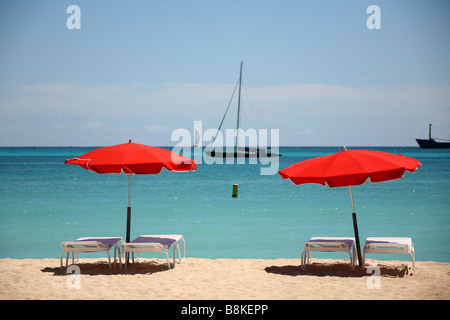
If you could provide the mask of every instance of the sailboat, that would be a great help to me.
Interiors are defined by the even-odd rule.
[[[209,156],[222,158],[233,157],[235,158],[240,157],[250,158],[251,157],[277,157],[282,155],[262,148],[256,147],[243,147],[239,146],[240,119],[241,105],[241,93],[242,75],[242,71],[243,61],[241,61],[240,68],[240,74],[238,82],[238,98],[237,119],[237,123],[236,127],[237,131],[235,144],[234,151],[225,151],[227,152],[217,151],[213,150],[204,152]],[[220,124],[216,135],[211,144],[212,146],[219,133],[224,120],[229,108],[234,95],[235,91],[234,91],[224,116]]]
[[[199,143],[200,137],[199,133],[197,129],[195,129],[195,141],[193,147],[196,149],[200,148]]]
[[[433,148],[437,149],[446,148],[450,148],[450,140],[446,139],[434,138],[432,138],[431,133],[431,129],[432,125],[430,122],[429,127],[429,139],[416,139],[417,142],[421,148]],[[435,141],[437,140],[435,139],[441,140],[446,142]]]

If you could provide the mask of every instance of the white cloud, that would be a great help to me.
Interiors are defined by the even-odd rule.
[[[448,130],[450,126],[450,87],[372,87],[358,88],[319,84],[294,84],[272,87],[262,87],[250,89],[252,101],[243,96],[242,104],[247,116],[252,108],[257,108],[267,128],[280,129],[280,145],[292,145],[381,144],[405,144],[414,145],[414,138],[426,129],[429,122]],[[185,128],[192,130],[193,120],[203,120],[204,128],[217,127],[229,101],[235,85],[187,83],[165,83],[161,88],[150,89],[140,85],[94,85],[48,84],[25,85],[15,89],[2,89],[0,97],[0,108],[3,121],[14,119],[15,127],[0,124],[0,131],[5,132],[36,130],[28,136],[39,137],[39,123],[33,123],[32,127],[27,119],[34,118],[38,121],[48,121],[60,127],[72,119],[72,123],[78,123],[78,130],[104,130],[103,136],[111,140],[124,140],[125,134],[158,139],[155,143],[166,144],[170,139],[170,133],[173,128]],[[64,133],[67,139],[74,138],[77,125],[71,125]],[[235,109],[229,111],[230,127],[235,125]],[[252,126],[243,119],[243,126]],[[98,136],[97,144],[101,142]]]
[[[146,126],[144,128],[145,130],[150,133],[171,133],[173,129],[169,127],[163,126],[161,126],[153,124],[154,125]]]
[[[298,131],[297,134],[301,136],[309,136],[317,134],[312,130],[309,128],[305,128],[305,129]]]
[[[87,129],[91,130],[92,129],[99,129],[103,127],[104,126],[103,122],[102,122],[98,120],[95,120],[91,121],[82,125],[81,128],[82,130]]]

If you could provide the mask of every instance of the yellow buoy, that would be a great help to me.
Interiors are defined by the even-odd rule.
[[[233,184],[233,190],[232,197],[237,197],[238,195],[238,184]]]

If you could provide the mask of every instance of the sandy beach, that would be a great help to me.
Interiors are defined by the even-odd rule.
[[[219,300],[264,300],[331,299],[398,299],[402,300],[421,299],[450,299],[450,263],[424,262],[416,262],[416,273],[411,272],[412,263],[404,261],[382,261],[368,260],[366,266],[371,265],[377,266],[380,276],[363,272],[358,268],[352,272],[347,260],[315,259],[303,272],[300,267],[300,259],[280,259],[270,260],[248,259],[219,259],[187,258],[184,262],[169,270],[164,260],[146,259],[122,269],[117,267],[110,270],[106,259],[80,259],[80,275],[66,273],[66,268],[61,269],[59,259],[0,259],[0,300],[43,299],[108,299]]]

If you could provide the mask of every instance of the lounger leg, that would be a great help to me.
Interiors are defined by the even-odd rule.
[[[176,261],[175,263],[176,257],[176,249],[178,246],[176,243],[173,249],[173,268],[175,268],[175,265]]]
[[[179,263],[183,262],[181,260],[180,252],[180,248],[177,244],[178,252]]]
[[[415,258],[414,254],[410,254],[412,258],[413,271],[415,274]]]
[[[185,254],[186,244],[184,238],[182,238],[183,244],[183,258],[182,258],[180,263],[183,262],[184,262],[185,258]]]
[[[116,255],[117,251],[116,253],[117,248],[115,244],[114,249],[114,269],[116,266]]]
[[[124,255],[125,267],[125,268],[127,267],[129,258],[130,252],[128,252],[122,251],[123,255]],[[131,252],[132,260],[133,264],[134,262],[134,252]]]
[[[170,270],[170,264],[169,257],[168,253],[164,251],[164,252],[166,255],[167,261],[167,265]]]
[[[306,257],[307,253],[306,250],[303,250],[301,256],[301,269],[304,270],[305,270],[306,266]]]
[[[68,263],[70,252],[67,252],[66,259],[66,268],[68,265]],[[73,252],[72,253],[73,255]]]
[[[350,261],[351,269],[353,272],[354,268],[355,270],[354,259],[351,252],[349,250],[348,252],[350,256]]]
[[[60,256],[60,264],[62,269],[63,267],[63,261],[62,263],[63,256],[65,252],[64,250],[63,250]]]
[[[127,263],[129,260],[129,258],[130,252],[128,252],[127,252],[125,257],[124,255],[124,259],[126,260]],[[132,263],[135,263],[134,258],[134,252],[131,253],[132,257]],[[136,260],[139,260],[139,255],[138,253],[138,259]]]
[[[109,269],[111,270],[112,269],[111,262],[111,258],[109,252],[107,251],[109,263]]]
[[[119,261],[119,267],[120,269],[122,265],[121,264],[121,257],[120,246],[119,248],[116,244],[115,246],[114,259],[114,269],[116,266],[116,250],[117,250]]]

